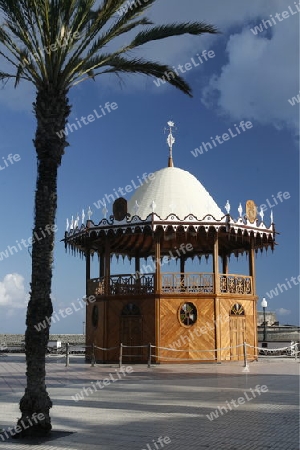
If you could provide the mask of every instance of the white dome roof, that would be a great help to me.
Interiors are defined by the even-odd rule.
[[[137,215],[143,220],[154,211],[161,219],[166,219],[171,213],[176,214],[181,221],[190,214],[194,215],[200,220],[209,213],[218,221],[224,214],[204,187],[193,175],[186,171],[175,167],[166,167],[154,173],[155,178],[139,187],[128,202],[128,212],[132,216]],[[139,206],[137,210],[136,201]]]

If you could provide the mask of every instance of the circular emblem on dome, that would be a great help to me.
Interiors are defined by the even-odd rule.
[[[120,221],[124,220],[127,214],[127,200],[121,197],[121,198],[116,199],[113,204],[113,213],[115,220]]]
[[[255,221],[257,217],[257,208],[253,200],[248,200],[246,203],[246,214],[249,221],[253,224]]]

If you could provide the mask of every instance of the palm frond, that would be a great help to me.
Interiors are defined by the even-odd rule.
[[[140,25],[149,25],[153,23],[145,17],[144,18],[133,22],[133,20],[139,16],[157,0],[149,0],[145,3],[139,3],[130,8],[127,7],[127,0],[104,0],[99,8],[95,11],[91,11],[90,15],[91,19],[91,24],[86,31],[86,37],[70,60],[66,69],[65,74],[68,70],[68,69],[78,62],[78,58],[83,55],[84,51],[92,44],[92,48],[87,57],[93,56],[97,51],[101,50],[104,46],[115,38],[131,30]],[[121,13],[118,19],[111,25],[107,31],[102,33],[95,43],[94,40],[107,23],[111,20],[115,13]],[[122,7],[126,9],[124,13],[122,13]],[[122,51],[118,53],[124,53]]]
[[[120,56],[114,56],[108,63],[110,67],[98,73],[95,73],[95,76],[105,73],[137,73],[146,75],[161,79],[168,82],[172,85],[180,90],[186,94],[192,97],[192,92],[190,86],[186,83],[184,79],[176,74],[169,66],[155,62],[151,61],[147,61],[141,58],[137,59],[128,59],[124,57]]]
[[[99,59],[102,64],[96,64],[93,59],[94,55],[96,55],[112,38],[107,34],[103,36],[96,40],[88,51],[84,58],[80,58],[75,56],[70,60],[68,64],[65,68],[62,75],[71,76],[76,72],[83,74],[92,69],[100,67],[100,65],[103,65],[103,60]],[[148,25],[152,23],[148,19],[144,18],[140,20],[132,22],[123,27],[123,29],[118,31],[120,34],[129,32],[136,27],[142,25]],[[125,52],[129,50],[128,46],[122,47],[115,53],[117,55]]]
[[[160,40],[170,37],[188,34],[196,36],[205,33],[219,33],[215,27],[204,22],[176,23],[156,26],[146,17],[141,15],[158,0],[136,1],[130,4],[130,0],[102,0],[96,7],[96,0],[0,0],[0,9],[5,21],[0,28],[0,44],[6,49],[5,53],[0,47],[0,57],[4,57],[17,70],[14,76],[16,87],[22,78],[34,83],[38,87],[51,85],[64,90],[77,83],[103,73],[140,73],[154,77],[165,79],[165,72],[172,75],[165,80],[189,95],[191,91],[187,83],[166,65],[141,59],[132,59],[127,56],[133,50],[149,42]],[[127,37],[132,30],[137,30],[136,35],[127,43],[125,38],[123,44],[111,53],[103,51],[117,38],[123,35]],[[77,35],[76,40],[68,37]]]
[[[0,79],[1,81],[10,79],[11,78],[15,78],[15,75],[10,74],[5,72],[0,71]]]
[[[20,64],[17,70],[15,81],[15,85],[14,85],[16,88],[19,83],[21,79],[22,74],[24,73],[24,69],[22,64]]]
[[[166,25],[157,26],[152,28],[148,30],[142,31],[134,38],[130,45],[130,47],[134,48],[143,45],[148,42],[158,40],[164,39],[168,37],[184,35],[184,34],[199,35],[206,33],[216,34],[220,32],[213,26],[205,24],[202,22],[198,23],[177,23]]]

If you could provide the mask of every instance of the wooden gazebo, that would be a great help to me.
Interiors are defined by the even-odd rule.
[[[275,249],[275,228],[273,222],[268,228],[264,223],[262,210],[258,219],[256,207],[253,201],[247,201],[245,215],[241,205],[237,208],[240,216],[236,219],[231,218],[229,201],[225,206],[227,213],[223,213],[199,181],[192,174],[173,166],[172,147],[174,141],[171,125],[168,140],[170,151],[168,167],[155,172],[153,179],[139,187],[128,202],[123,198],[116,199],[113,206],[113,215],[103,219],[97,224],[90,220],[65,232],[65,247],[79,251],[86,259],[86,296],[96,296],[96,301],[88,304],[86,311],[86,342],[88,346],[95,345],[95,357],[98,362],[118,362],[120,343],[124,345],[124,362],[141,362],[147,360],[148,350],[145,346],[152,343],[153,362],[181,362],[239,360],[243,358],[243,342],[252,346],[247,348],[248,359],[255,359],[257,342],[255,263],[255,254],[268,248]],[[229,270],[229,257],[243,254],[248,255],[249,269],[247,274],[232,274]],[[121,274],[111,272],[111,260],[113,256],[123,256],[134,262],[131,273]],[[91,256],[97,254],[99,259],[99,277],[91,279],[90,272]],[[211,258],[212,263],[211,272],[202,272],[199,260]],[[165,272],[167,260],[178,260],[178,272]],[[186,271],[187,264],[193,267],[193,271]]]

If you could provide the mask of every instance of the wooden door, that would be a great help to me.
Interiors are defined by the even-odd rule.
[[[241,316],[230,316],[230,359],[238,361],[239,360],[243,360],[243,345],[245,338],[245,317]]]
[[[134,346],[130,348],[128,347],[123,348],[123,359],[124,363],[137,362],[141,362],[141,357],[143,353],[143,349],[135,346],[142,346],[142,316],[135,316],[129,315],[127,316],[121,316],[121,331],[120,335],[122,344],[126,346]]]

